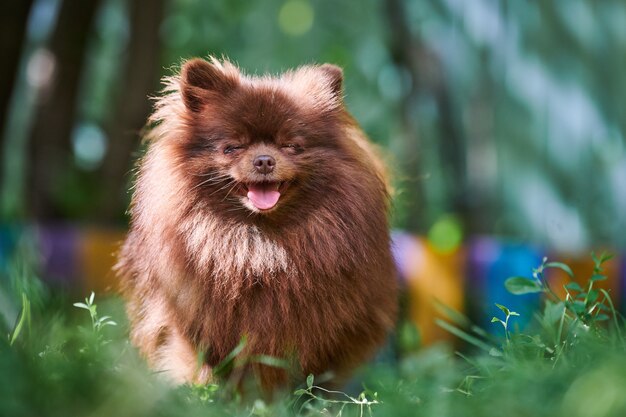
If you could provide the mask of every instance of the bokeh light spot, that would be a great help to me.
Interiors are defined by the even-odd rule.
[[[430,229],[428,233],[428,239],[431,245],[437,250],[444,253],[449,253],[455,250],[461,245],[463,238],[462,226],[458,218],[452,215],[445,215],[437,220]]]
[[[107,149],[107,139],[101,128],[94,124],[86,123],[80,125],[74,129],[72,141],[75,160],[78,166],[86,170],[93,170],[99,167],[101,164]]]
[[[304,34],[310,30],[313,24],[314,18],[314,10],[308,1],[304,0],[290,0],[281,7],[278,17],[278,23],[281,30],[285,33],[292,36],[299,36]]]
[[[386,64],[380,71],[378,75],[378,86],[380,94],[391,101],[396,101],[405,96],[411,87],[410,74],[398,67],[392,64]]]

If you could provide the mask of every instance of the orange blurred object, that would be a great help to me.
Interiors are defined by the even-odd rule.
[[[566,294],[564,286],[571,282],[576,282],[585,290],[590,277],[594,274],[594,262],[589,253],[561,253],[553,254],[548,259],[548,263],[553,260],[568,265],[571,269],[574,275],[574,280],[565,272],[557,268],[550,268],[546,270],[545,276],[553,291],[561,298],[565,298]],[[611,296],[612,301],[616,306],[620,304],[621,293],[620,282],[620,259],[612,258],[602,265],[603,270],[601,274],[607,276],[606,280],[594,282],[594,288],[606,290]]]
[[[411,236],[409,239],[403,239],[402,258],[403,263],[400,267],[406,280],[407,289],[409,294],[409,316],[412,322],[416,324],[420,332],[422,345],[427,345],[443,340],[453,341],[455,337],[447,331],[441,328],[435,323],[435,319],[442,316],[438,313],[435,302],[437,301],[459,312],[464,312],[464,291],[463,276],[465,265],[465,250],[459,249],[447,252],[440,252],[426,240]]]
[[[94,228],[92,229],[85,229],[81,235],[78,247],[79,252],[78,261],[80,263],[79,270],[82,276],[82,285],[85,291],[94,291],[99,294],[119,291],[118,281],[112,269],[116,261],[115,256],[125,235],[125,231],[121,230],[100,229]]]

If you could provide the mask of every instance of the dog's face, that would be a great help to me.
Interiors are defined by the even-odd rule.
[[[341,93],[342,74],[340,69],[329,65],[305,67],[277,78],[254,78],[241,75],[237,69],[229,63],[209,62],[198,59],[185,63],[181,75],[181,92],[187,113],[189,133],[181,145],[184,167],[193,180],[192,190],[201,198],[227,210],[268,215],[298,201],[314,201],[312,194],[319,195],[332,177],[332,172],[342,152],[341,137],[342,112]]]

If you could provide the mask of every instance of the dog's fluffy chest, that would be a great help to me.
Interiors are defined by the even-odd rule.
[[[246,278],[252,277],[270,279],[277,276],[289,273],[293,265],[286,249],[283,244],[269,237],[257,228],[253,226],[234,228],[220,238],[212,239],[214,273],[217,277],[229,274],[239,275]]]
[[[211,221],[200,221],[188,226],[186,244],[188,252],[194,254],[197,271],[205,271],[216,280],[255,277],[269,278],[290,273],[293,265],[285,245],[278,240],[269,236],[255,225],[234,224],[229,227],[224,227]]]

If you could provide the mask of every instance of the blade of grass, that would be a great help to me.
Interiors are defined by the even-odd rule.
[[[28,298],[25,293],[22,293],[22,309],[19,320],[12,334],[10,341],[10,345],[12,346],[17,338],[21,333],[25,324],[28,324],[30,327],[30,302]]]
[[[491,346],[479,339],[456,327],[440,319],[435,319],[436,324],[445,330],[470,344],[483,350],[487,352],[491,350],[492,346]]]
[[[622,344],[624,345],[624,340],[622,336],[620,327],[615,308],[613,304],[612,300],[607,291],[603,289],[599,289],[604,296],[607,301],[608,301],[613,318],[615,327],[618,335],[618,337]]]
[[[445,304],[436,298],[432,300],[435,307],[438,311],[444,315],[451,321],[457,325],[465,327],[469,326],[471,324],[469,320],[465,315],[461,313],[449,306]]]
[[[249,358],[249,361],[252,362],[258,363],[269,366],[278,368],[289,369],[290,367],[289,362],[283,359],[268,355],[254,355]]]
[[[246,345],[246,338],[242,337],[239,343],[213,370],[214,375],[220,375],[228,371],[232,365],[233,362],[237,356],[242,352]]]

